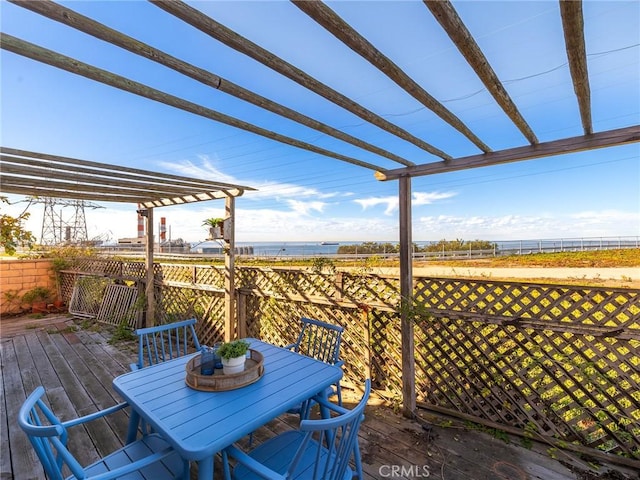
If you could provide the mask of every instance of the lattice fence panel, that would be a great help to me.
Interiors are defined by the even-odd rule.
[[[60,272],[59,277],[59,286],[61,298],[64,301],[69,304],[71,299],[76,279],[80,276],[79,272],[65,270]]]
[[[395,310],[400,300],[400,294],[399,279],[396,277],[380,276],[369,274],[351,274],[343,273],[342,295],[343,299],[356,303],[383,305]]]
[[[371,352],[370,365],[372,385],[379,391],[384,391],[387,397],[396,401],[401,401],[402,383],[401,342],[400,322],[398,316],[393,313],[373,310],[368,316],[369,326],[370,348]]]
[[[420,401],[445,412],[512,427],[640,459],[640,290],[614,289],[460,279],[414,278],[416,389]],[[345,381],[359,385],[370,374],[376,388],[393,400],[401,398],[402,389],[399,279],[365,272],[328,274],[304,270],[239,267],[236,272],[236,286],[247,320],[247,334],[281,346],[294,342],[299,328],[298,320],[302,315],[345,326],[341,358],[346,361]],[[195,266],[168,267],[156,265],[158,308],[163,321],[173,321],[194,316],[199,319],[199,334],[207,344],[220,340],[224,332],[223,267]],[[120,266],[119,272],[138,271],[133,263]],[[101,272],[115,267],[98,265]]]
[[[138,289],[134,287],[130,287],[123,285],[108,285],[105,290],[103,299],[96,317],[96,321],[113,325],[119,325],[124,323],[133,329],[137,327],[142,306],[138,299]]]
[[[217,292],[188,287],[170,286],[164,285],[156,295],[156,324],[170,323],[194,317],[198,320],[196,327],[196,332],[200,341],[204,345],[211,345],[224,339],[224,298]]]
[[[201,266],[197,266],[195,269],[194,283],[212,286],[220,289],[224,288],[224,267],[219,267],[209,266],[205,267]]]
[[[336,298],[336,281],[333,275],[303,270],[299,270],[241,267],[237,273],[237,284],[243,287],[257,290],[265,294],[286,297],[320,297],[331,299]]]
[[[261,338],[263,340],[278,346],[285,346],[294,342],[297,338],[299,313],[298,304],[294,302],[278,301],[272,298],[256,297],[249,297],[247,300],[247,333],[249,337]]]
[[[82,275],[75,278],[73,289],[69,306],[69,312],[75,315],[91,318],[95,318],[99,311],[107,287],[113,283],[111,279],[102,276]]]
[[[146,268],[143,263],[139,263],[123,262],[121,272],[122,278],[127,278],[141,280],[146,277]]]
[[[295,342],[301,327],[299,320],[302,317],[313,318],[345,327],[340,352],[340,359],[345,360],[346,364],[344,368],[344,381],[360,386],[368,375],[368,370],[365,360],[370,354],[369,345],[366,341],[367,331],[366,325],[362,329],[360,313],[357,309],[346,310],[324,305],[316,305],[304,302],[276,300],[276,298],[248,297],[246,307],[249,317],[247,321],[247,336],[255,337],[276,345],[284,346]]]
[[[130,264],[116,260],[100,258],[93,258],[88,257],[84,258],[81,258],[74,260],[74,265],[73,269],[85,272],[89,272],[95,275],[101,275],[110,276],[116,278],[121,278],[124,274],[124,269]],[[138,263],[139,266],[144,270],[144,263]]]
[[[368,316],[365,310],[326,307],[322,309],[324,321],[345,327],[344,328],[340,351],[340,357],[345,363],[343,368],[344,374],[344,382],[353,384],[360,387],[364,384],[364,380],[370,376],[370,367],[372,359],[371,343],[368,339],[369,334],[368,323]]]
[[[189,284],[196,283],[194,280],[194,271],[195,267],[188,265],[184,265],[162,264],[160,270],[156,272],[156,280],[159,280],[167,282],[175,282]]]
[[[417,378],[417,391],[427,404],[494,422],[580,443],[601,450],[638,456],[640,432],[640,340],[578,334],[572,333],[469,321],[463,318],[436,317],[431,320],[420,322],[417,327]]]
[[[580,323],[591,325],[601,324],[608,327],[616,327],[627,326],[634,329],[640,329],[640,297],[637,290],[593,288],[506,282],[493,282],[466,280],[421,278],[416,280],[415,302],[424,306],[442,310],[459,311],[481,315],[563,322]]]

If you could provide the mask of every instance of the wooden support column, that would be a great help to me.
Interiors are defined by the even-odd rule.
[[[416,407],[414,341],[414,319],[410,308],[413,303],[412,245],[411,183],[411,177],[404,176],[399,179],[399,214],[400,262],[400,282],[401,304],[400,312],[401,330],[403,415],[407,417],[412,417]]]
[[[145,218],[146,236],[146,282],[145,293],[147,304],[145,322],[146,327],[155,326],[155,306],[154,283],[154,247],[153,208],[148,208],[143,210],[142,214]]]
[[[246,328],[243,326],[236,325],[235,292],[235,197],[229,195],[225,200],[224,246],[225,256],[225,277],[224,281],[225,287],[225,330],[224,334],[225,340],[228,342],[235,338],[242,332],[246,332]]]

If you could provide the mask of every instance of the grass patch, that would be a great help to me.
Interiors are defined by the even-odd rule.
[[[133,332],[131,328],[124,322],[118,325],[114,330],[112,336],[109,340],[108,343],[112,345],[122,342],[126,342],[130,341],[137,340],[137,336]]]
[[[561,267],[574,268],[588,267],[605,268],[633,267],[640,266],[640,249],[622,249],[615,250],[545,253],[522,255],[513,255],[502,257],[468,260],[457,260],[445,261],[441,263],[471,266],[475,265],[489,267],[540,267],[557,268]]]

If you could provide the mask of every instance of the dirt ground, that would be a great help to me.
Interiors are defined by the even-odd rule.
[[[640,288],[640,267],[587,267],[583,268],[575,267],[550,268],[544,267],[494,267],[438,265],[423,263],[416,263],[413,268],[413,276],[478,278],[484,280],[508,280],[517,279],[528,282],[561,283],[572,285],[603,286],[613,288]],[[375,267],[372,273],[387,274],[392,275],[398,273],[399,269],[395,267]]]

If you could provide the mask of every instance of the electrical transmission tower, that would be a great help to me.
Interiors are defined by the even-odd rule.
[[[86,243],[88,240],[86,221],[84,208],[105,208],[98,205],[82,200],[71,200],[47,197],[37,199],[33,200],[36,203],[44,203],[44,211],[41,237],[40,242],[43,245],[78,244]],[[57,206],[62,207],[56,212]],[[65,207],[72,207],[66,210]]]

